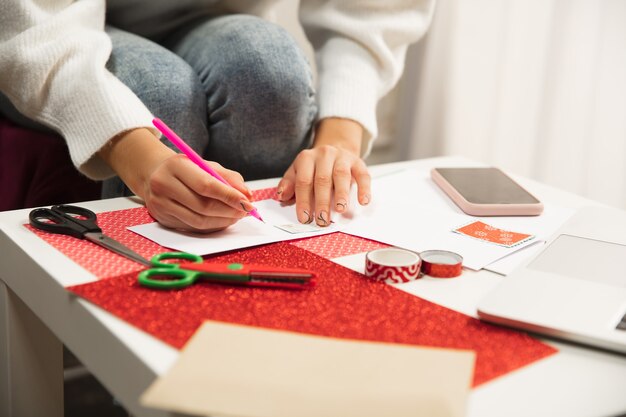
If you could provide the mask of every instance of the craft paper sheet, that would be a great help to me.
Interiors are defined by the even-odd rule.
[[[200,328],[183,350],[177,362],[167,374],[159,378],[141,397],[142,405],[189,414],[258,417],[378,417],[383,416],[406,417],[412,416],[447,417],[460,417],[464,415],[472,376],[474,353],[470,351],[428,348],[393,344],[345,340],[207,321]]]

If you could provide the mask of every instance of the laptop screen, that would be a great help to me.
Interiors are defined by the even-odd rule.
[[[540,271],[621,287],[626,287],[626,245],[562,234],[557,237],[538,257],[529,264],[528,268]]]

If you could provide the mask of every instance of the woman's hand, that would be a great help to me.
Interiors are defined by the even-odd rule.
[[[341,213],[348,211],[351,182],[356,181],[358,189],[358,203],[364,206],[371,201],[370,176],[364,161],[360,157],[360,151],[362,128],[359,123],[346,119],[330,118],[321,120],[318,126],[313,148],[300,152],[279,183],[277,192],[281,201],[287,201],[295,196],[297,217],[301,223],[310,223],[314,221],[321,226],[328,226],[331,222],[331,201],[336,212]]]
[[[232,187],[227,186],[208,174],[183,155],[177,154],[165,146],[147,129],[137,129],[118,136],[98,153],[118,174],[130,189],[144,200],[151,215],[160,223],[167,227],[188,231],[201,232],[211,232],[224,229],[247,215],[254,208],[250,202],[251,194],[244,184],[243,178],[237,172],[226,169],[214,162],[208,162]]]

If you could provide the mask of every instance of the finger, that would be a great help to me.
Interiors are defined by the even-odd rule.
[[[312,203],[313,193],[313,185],[315,170],[315,162],[310,151],[307,150],[300,153],[294,162],[295,180],[296,211],[299,222],[305,224],[312,223],[314,216]]]
[[[153,201],[149,210],[164,226],[181,230],[207,233],[223,229],[237,222],[240,218],[228,218],[202,215],[172,200],[161,200],[157,201]]]
[[[191,189],[178,178],[176,176],[167,178],[167,182],[164,184],[158,179],[152,182],[152,188],[155,195],[162,196],[167,196],[167,198],[180,204],[186,207],[200,215],[231,218],[243,218],[247,213],[240,207],[236,209],[226,204],[219,200],[202,196],[198,194]]]
[[[345,159],[340,159],[335,162],[333,169],[334,199],[334,208],[339,213],[345,213],[348,209],[350,188],[352,179],[351,166],[352,161]]]
[[[226,184],[224,184],[215,178],[209,175],[196,165],[185,159],[186,163],[179,167],[174,174],[179,180],[193,191],[201,196],[216,199],[221,201],[227,205],[241,211],[249,212],[252,206],[247,197],[240,191]]]
[[[226,180],[228,184],[232,186],[244,194],[248,199],[252,199],[252,193],[245,184],[245,181],[243,177],[239,172],[225,168],[217,162],[207,161],[212,168]]]
[[[283,177],[279,183],[276,192],[277,196],[280,201],[288,201],[292,199],[295,194],[295,180],[296,176],[295,173],[294,164],[292,164],[285,173]]]
[[[370,203],[371,199],[371,177],[365,164],[362,159],[359,159],[357,163],[353,165],[352,170],[352,175],[355,179],[358,189],[358,200],[360,205],[366,205]]]
[[[315,211],[316,223],[320,226],[326,226],[330,225],[331,218],[330,213],[330,204],[333,186],[333,169],[337,156],[338,152],[336,148],[328,146],[320,147],[317,159],[316,157],[314,187]]]

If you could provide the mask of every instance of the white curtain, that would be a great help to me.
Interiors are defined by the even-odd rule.
[[[431,30],[421,46],[421,51],[413,50],[408,59],[405,86],[410,86],[413,100],[405,98],[403,106],[409,109],[410,117],[401,117],[399,123],[403,125],[401,135],[408,139],[408,155],[412,158],[446,155],[461,155],[615,206],[626,209],[626,0],[440,0]]]

